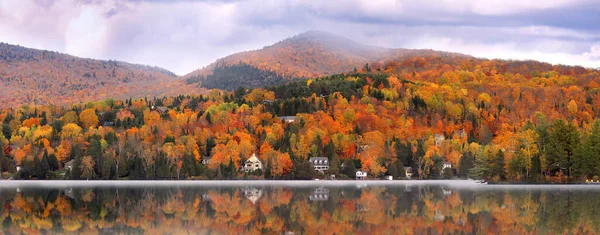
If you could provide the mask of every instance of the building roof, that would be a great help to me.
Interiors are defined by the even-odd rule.
[[[283,121],[296,121],[297,119],[297,117],[295,116],[279,116],[278,118]]]
[[[246,162],[259,162],[260,164],[260,161],[256,155],[257,154],[253,154],[251,157],[246,160]]]
[[[404,167],[405,171],[411,173],[412,173],[413,170],[412,167]]]
[[[324,157],[311,157],[309,160],[311,164],[318,166],[328,166],[329,164],[328,158]]]

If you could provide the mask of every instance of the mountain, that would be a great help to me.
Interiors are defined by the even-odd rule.
[[[281,84],[293,80],[347,72],[362,68],[366,63],[383,64],[387,61],[399,60],[405,58],[418,56],[422,57],[433,56],[467,56],[461,54],[428,50],[395,49],[364,45],[340,36],[320,31],[308,31],[259,50],[237,53],[218,60],[205,68],[191,72],[185,76],[189,84],[198,82],[205,88],[235,89],[237,86],[256,87]]]
[[[4,43],[0,43],[0,88],[1,92],[0,101],[0,107],[11,107],[28,104],[42,105],[46,104],[65,105],[75,103],[99,100],[111,97],[118,98],[140,97],[157,95],[175,95],[180,92],[186,91],[184,82],[173,73],[161,68],[115,61],[108,61],[80,58],[65,54],[54,52],[27,48]]]

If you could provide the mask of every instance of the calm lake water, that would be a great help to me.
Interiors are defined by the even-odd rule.
[[[600,186],[591,185],[561,186],[505,186],[479,185],[469,181],[329,181],[283,182],[248,181],[222,182],[215,181],[205,182],[160,182],[146,181],[140,182],[42,181],[0,181],[0,218],[2,234],[63,234],[68,233],[99,234],[330,234],[600,234]]]

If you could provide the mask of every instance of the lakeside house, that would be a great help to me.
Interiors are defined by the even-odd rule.
[[[244,166],[244,170],[247,172],[252,172],[261,169],[262,171],[262,162],[257,158],[256,154],[253,154],[251,157],[246,160]]]
[[[202,162],[201,163],[205,165],[208,165],[210,162],[212,158],[213,157],[208,156],[204,156],[202,159]]]
[[[358,180],[362,180],[366,178],[367,177],[367,173],[359,170],[359,171],[356,172],[356,179]]]
[[[449,169],[447,168],[451,169],[452,168],[452,164],[450,162],[446,161],[443,163],[442,170]]]
[[[324,157],[311,157],[309,160],[310,162],[313,166],[316,172],[317,171],[323,173],[328,170],[329,170],[329,163],[328,158]]]
[[[412,167],[404,167],[405,171],[406,180],[407,179],[411,179],[413,175],[413,171]]]
[[[64,169],[68,170],[66,171],[71,171],[73,169],[74,161],[75,160],[71,160],[67,162],[66,162],[64,166]]]

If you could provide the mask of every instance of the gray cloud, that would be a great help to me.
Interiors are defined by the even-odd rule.
[[[0,1],[0,41],[31,47],[63,52],[83,57],[120,60],[164,67],[181,75],[206,65],[219,58],[235,52],[257,49],[305,31],[315,29],[337,33],[362,43],[389,47],[428,48],[466,53],[481,57],[513,59],[534,59],[555,63],[574,64],[600,68],[600,2],[592,0],[547,0],[543,1],[501,0],[480,1],[474,0],[406,1],[384,0],[305,1],[297,0],[286,1],[272,0],[221,1],[213,0],[200,1],[184,0],[169,1],[163,0],[34,0],[30,1],[14,0]]]

